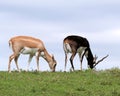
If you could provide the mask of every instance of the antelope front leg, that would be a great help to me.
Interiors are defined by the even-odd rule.
[[[79,53],[80,65],[81,65],[80,68],[82,72],[82,64],[83,58],[86,52],[87,51],[83,51],[85,52]]]
[[[80,64],[80,69],[82,72],[82,65],[83,57],[82,59],[83,55],[82,57],[80,52],[79,54]]]
[[[37,66],[37,71],[39,71],[39,57],[41,52],[37,52],[36,54],[36,58]]]
[[[27,73],[29,70],[29,66],[31,61],[33,57],[33,55],[29,55],[28,65],[26,71]]]

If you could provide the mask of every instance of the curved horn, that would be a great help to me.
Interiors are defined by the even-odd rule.
[[[99,60],[94,64],[94,67],[101,62],[110,55],[106,55],[106,56]]]

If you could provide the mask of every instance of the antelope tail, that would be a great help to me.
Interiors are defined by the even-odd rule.
[[[9,47],[12,48],[12,43],[13,42],[9,41]]]

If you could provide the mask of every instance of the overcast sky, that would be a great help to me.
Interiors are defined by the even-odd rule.
[[[12,53],[12,52],[8,45],[8,42],[10,38],[18,35],[23,35],[32,36],[41,39],[44,43],[49,53],[54,55],[58,63],[56,67],[58,71],[64,69],[64,54],[63,47],[62,43],[64,38],[69,35],[79,35],[85,37],[89,40],[90,45],[93,55],[97,55],[99,59],[108,54],[109,54],[109,57],[102,62],[97,66],[96,65],[96,69],[107,69],[116,67],[120,67],[120,50],[119,52],[120,46],[120,1],[118,0],[18,0],[1,0],[0,3],[0,42],[1,47],[0,54],[0,70],[7,70],[9,57]],[[28,57],[29,56],[21,55],[18,62],[19,62],[19,67],[22,69],[26,69],[27,65]],[[42,59],[40,59],[40,69],[43,70],[50,70],[46,61]],[[77,54],[76,57],[74,61],[74,65],[76,70],[80,69],[80,64]],[[36,65],[35,58],[31,61],[31,65],[29,69],[36,69]],[[87,62],[85,58],[84,57],[83,68],[87,70]],[[11,65],[12,69],[16,68],[14,61],[13,61]],[[67,69],[68,71],[70,68],[70,62],[68,62]]]

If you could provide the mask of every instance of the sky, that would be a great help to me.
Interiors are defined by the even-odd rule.
[[[120,44],[120,1],[118,0],[33,0],[1,0],[0,3],[0,43],[1,47],[0,54],[0,70],[3,71],[7,71],[8,69],[8,65],[9,57],[12,53],[12,50],[9,48],[8,43],[9,39],[15,36],[23,35],[30,36],[41,39],[43,41],[46,48],[49,53],[54,55],[55,58],[57,62],[56,70],[59,71],[63,71],[64,69],[64,60],[65,58],[63,48],[63,39],[69,35],[78,35],[87,38],[90,44],[90,47],[92,51],[93,55],[97,55],[99,60],[100,59],[108,54],[109,54],[109,57],[96,66],[96,70],[101,70],[115,68],[120,68],[120,56],[119,52]],[[28,59],[28,55],[21,55],[18,61],[20,69],[26,70]],[[43,71],[49,71],[50,69],[47,63],[44,59],[40,58],[40,70]],[[80,70],[80,61],[78,57],[78,55],[75,56],[74,62],[75,70]],[[37,68],[35,58],[33,58],[29,68],[30,70],[34,70]],[[87,63],[86,58],[84,58],[83,63],[83,69],[87,69]],[[11,65],[11,69],[15,71],[16,67],[14,61],[12,61]],[[68,61],[67,66],[67,70],[70,70],[71,66],[69,60]]]

